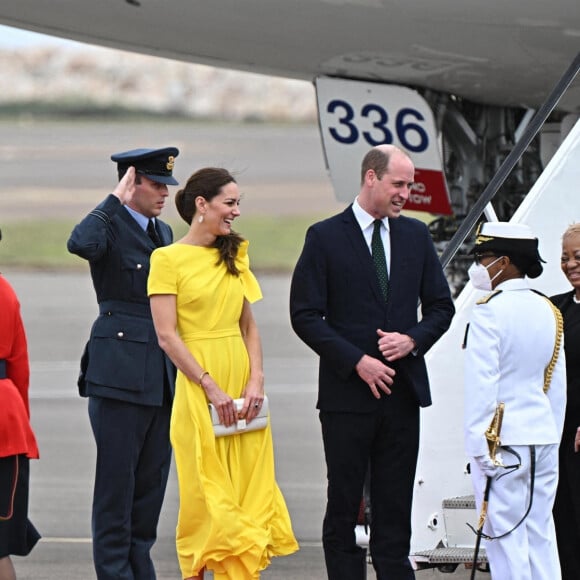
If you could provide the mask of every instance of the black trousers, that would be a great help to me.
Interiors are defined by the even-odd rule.
[[[89,415],[97,449],[97,458],[92,516],[93,556],[98,580],[154,580],[156,576],[150,555],[150,551],[156,539],[157,527],[170,468],[171,450],[169,438],[170,407],[167,403],[160,407],[143,406],[111,399],[91,397],[89,401]]]
[[[361,580],[366,577],[365,551],[357,546],[354,532],[367,469],[370,463],[370,491],[372,508],[370,534],[370,552],[378,580],[409,580],[415,577],[409,559],[411,528],[411,508],[419,440],[419,406],[406,387],[394,388],[391,396],[384,395],[374,413],[340,413],[320,411],[320,417],[327,469],[328,487],[328,500],[323,526],[323,544],[329,580]]]
[[[565,429],[559,451],[559,477],[553,513],[562,575],[562,580],[577,580],[580,574],[580,457],[580,453],[574,453],[574,445],[575,431]]]

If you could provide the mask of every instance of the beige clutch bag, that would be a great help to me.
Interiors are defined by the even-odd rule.
[[[269,407],[269,402],[267,396],[264,396],[263,402],[258,415],[249,423],[244,419],[239,420],[228,427],[220,423],[218,414],[213,404],[209,402],[209,409],[215,437],[220,437],[235,434],[240,434],[251,431],[265,429],[268,423]],[[234,403],[238,412],[243,408],[244,398],[240,399],[235,399]]]

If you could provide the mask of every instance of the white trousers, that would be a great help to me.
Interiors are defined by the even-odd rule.
[[[532,507],[527,517],[518,527],[505,537],[495,540],[483,540],[481,545],[485,548],[490,565],[492,580],[561,580],[561,575],[552,513],[558,478],[558,445],[536,445],[536,463]],[[499,536],[512,529],[523,517],[529,505],[531,488],[530,451],[529,446],[510,446],[520,455],[522,464],[519,469],[502,476],[508,470],[500,469],[491,482],[487,516],[483,532],[492,537]],[[478,469],[477,462],[473,460],[471,464],[472,478],[478,515],[480,510],[487,477]],[[502,461],[506,465],[519,463],[516,457],[502,448]]]

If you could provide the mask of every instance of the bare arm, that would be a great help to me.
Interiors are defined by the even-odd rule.
[[[245,299],[239,324],[242,336],[248,352],[250,364],[250,376],[243,393],[245,400],[244,406],[239,415],[246,418],[249,423],[258,413],[264,397],[264,382],[262,349],[260,335],[249,302]]]
[[[237,416],[232,398],[225,393],[205,371],[192,355],[177,333],[176,295],[171,294],[157,294],[150,297],[151,310],[159,345],[176,366],[194,385],[201,385],[205,392],[207,397],[214,405],[218,413],[220,420],[224,425],[229,426],[235,422]]]

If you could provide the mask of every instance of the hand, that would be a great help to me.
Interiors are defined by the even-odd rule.
[[[380,400],[382,392],[390,396],[391,392],[390,387],[393,383],[393,378],[396,372],[379,360],[365,354],[356,365],[356,370],[361,379],[369,386],[374,397]]]
[[[576,433],[574,443],[574,448],[575,452],[576,452],[580,451],[580,427],[578,427]]]
[[[478,465],[480,469],[486,476],[491,477],[497,474],[500,467],[494,463],[488,455],[482,455],[474,458]],[[496,459],[501,463],[501,455],[496,453]]]
[[[135,192],[135,168],[131,166],[119,182],[112,194],[119,198],[120,202],[125,205],[131,201]]]
[[[263,404],[264,397],[263,388],[248,384],[242,395],[244,399],[244,406],[238,414],[240,419],[246,419],[247,423],[250,423],[259,413]]]
[[[228,427],[235,423],[238,419],[238,414],[233,399],[223,391],[219,387],[208,374],[206,376],[203,387],[209,400],[214,406],[218,414],[220,423],[227,427]]]
[[[403,358],[413,351],[416,347],[416,343],[410,336],[396,332],[387,332],[377,329],[377,333],[379,337],[378,342],[378,347],[386,361],[394,361]]]

